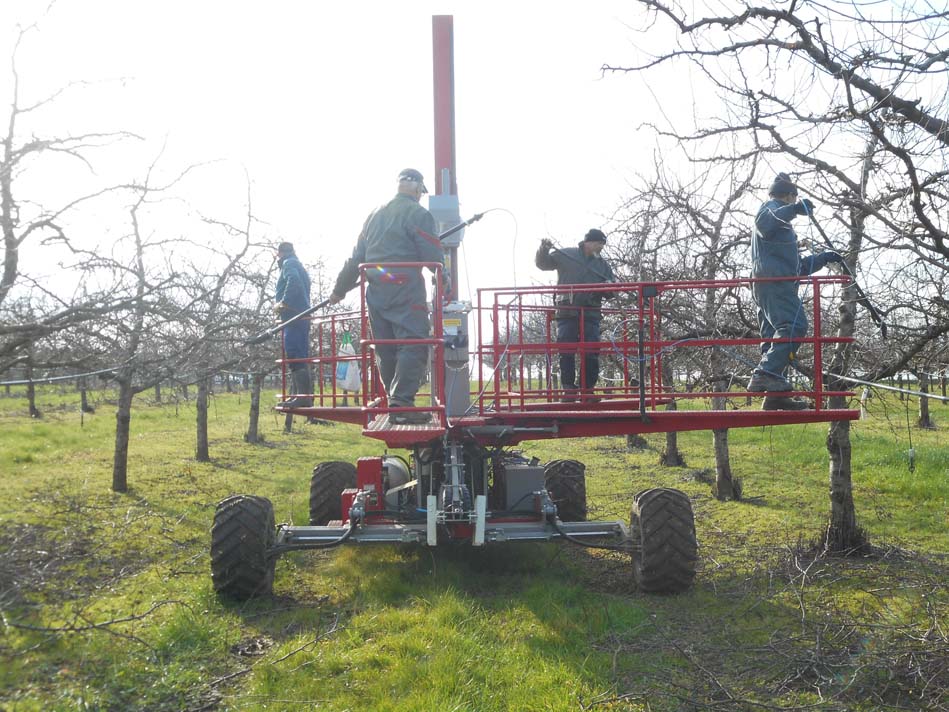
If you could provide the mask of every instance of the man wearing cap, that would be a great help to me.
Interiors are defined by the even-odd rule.
[[[600,255],[606,243],[606,235],[598,229],[590,229],[576,248],[555,249],[551,240],[543,239],[535,256],[535,265],[543,271],[557,270],[557,286],[607,283],[616,281],[611,267]],[[598,343],[600,339],[601,304],[603,299],[613,297],[610,292],[572,292],[558,295],[557,328],[557,343]],[[575,402],[582,386],[586,401],[595,401],[592,391],[598,379],[599,369],[599,355],[597,351],[581,354],[581,382],[579,388],[577,383],[575,351],[561,351],[560,356],[561,384],[564,391],[564,402]]]
[[[365,221],[352,254],[339,273],[330,301],[337,304],[357,284],[359,276],[358,265],[362,263],[437,262],[444,264],[444,253],[437,236],[434,218],[418,201],[427,191],[422,174],[414,169],[405,169],[398,175],[398,191],[393,199],[371,213]],[[430,330],[425,285],[420,270],[378,267],[367,272],[368,286],[366,296],[373,339],[427,339]],[[428,347],[423,345],[405,345],[377,344],[375,348],[382,382],[387,392],[389,408],[412,407],[426,369]],[[396,424],[424,423],[430,421],[430,413],[404,412],[390,414],[389,422]]]
[[[785,373],[795,356],[797,344],[790,340],[806,336],[808,323],[798,292],[798,281],[778,281],[774,282],[755,282],[752,286],[761,337],[765,339],[786,339],[786,341],[763,342],[761,346],[762,355],[748,385],[748,391],[767,393],[762,406],[763,410],[800,410],[810,408],[808,403],[781,394],[792,389]],[[760,207],[755,219],[751,245],[752,278],[805,276],[817,271],[827,264],[842,261],[841,254],[829,251],[803,257],[799,256],[797,236],[790,222],[799,215],[810,215],[815,207],[809,199],[798,200],[797,187],[786,173],[778,173],[769,191],[770,199]]]
[[[274,311],[281,322],[288,320],[310,307],[310,280],[308,274],[295,253],[293,244],[289,242],[281,242],[277,249],[277,258],[280,272],[276,286]],[[305,359],[309,357],[309,319],[302,318],[283,328],[283,338],[284,358],[289,359]],[[312,397],[305,397],[313,392],[309,364],[304,362],[291,362],[289,366],[291,377],[291,389],[297,396],[279,404],[282,407],[307,407],[312,405]]]

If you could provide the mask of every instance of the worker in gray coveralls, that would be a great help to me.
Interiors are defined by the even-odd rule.
[[[748,385],[748,391],[767,393],[762,406],[763,410],[801,410],[811,407],[806,402],[783,395],[792,388],[785,374],[795,355],[797,344],[790,339],[806,336],[808,321],[798,294],[798,281],[753,282],[753,296],[758,308],[757,312],[761,337],[778,341],[761,343],[762,355]],[[803,257],[799,256],[797,236],[790,222],[798,215],[811,215],[814,206],[809,199],[798,200],[797,187],[786,173],[778,173],[769,191],[769,200],[760,207],[755,218],[751,247],[753,278],[805,276],[817,271],[827,264],[842,261],[841,255],[831,250]]]
[[[394,198],[370,214],[364,224],[352,254],[340,271],[330,302],[336,304],[358,283],[358,265],[362,263],[437,262],[444,264],[444,251],[437,236],[435,221],[430,212],[419,204],[420,197],[427,192],[421,172],[408,168],[398,175],[398,192]],[[368,284],[366,296],[373,339],[423,339],[428,337],[430,329],[425,284],[420,270],[381,267],[367,271]],[[376,351],[380,376],[387,393],[389,408],[412,407],[427,366],[428,346],[377,344]],[[396,424],[426,423],[431,414],[423,412],[403,412],[390,414],[389,422]]]
[[[543,239],[535,255],[535,265],[542,270],[557,270],[557,286],[603,283],[616,281],[611,267],[600,255],[607,239],[605,234],[597,229],[590,229],[576,248],[554,249],[551,240]],[[557,343],[598,343],[600,339],[601,304],[603,299],[613,297],[611,293],[578,291],[568,294],[559,294],[557,300]],[[564,402],[575,402],[581,394],[577,384],[576,359],[574,350],[565,350],[560,353],[561,384],[564,391]],[[595,351],[581,354],[581,382],[584,400],[591,402],[597,400],[592,391],[598,379],[599,371],[599,354]]]

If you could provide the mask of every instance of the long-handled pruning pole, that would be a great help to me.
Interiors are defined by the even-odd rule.
[[[887,326],[880,312],[869,300],[869,299],[857,282],[854,274],[845,261],[841,261],[840,263],[844,272],[851,278],[853,287],[857,296],[857,302],[867,310],[873,320],[880,329],[881,338],[885,339],[887,335]],[[837,250],[823,229],[814,216],[813,212],[809,212],[808,214],[811,221],[828,247],[832,250]]]
[[[289,325],[314,313],[330,304],[330,299],[326,299],[319,303],[310,307],[287,320],[271,328],[243,341],[243,345],[254,345],[262,343],[271,338]],[[479,220],[483,217],[484,213],[478,213],[471,218],[449,229],[437,237],[441,241],[465,227]]]

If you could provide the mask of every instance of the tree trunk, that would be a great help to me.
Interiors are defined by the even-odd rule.
[[[660,456],[659,464],[663,466],[674,467],[681,467],[685,466],[685,462],[678,447],[677,431],[670,431],[665,434],[665,447]],[[662,367],[662,375],[666,390],[670,392],[674,392],[674,376],[672,367],[668,359],[664,359]],[[677,401],[672,399],[666,407],[667,411],[677,411]]]
[[[643,450],[647,448],[648,444],[645,438],[639,434],[628,434],[626,437],[626,449],[631,452],[639,450]]]
[[[830,424],[827,440],[827,447],[830,454],[830,479],[831,513],[823,544],[825,553],[849,554],[862,552],[868,545],[865,533],[857,524],[852,488],[850,421],[835,421]],[[830,401],[830,408],[846,408],[846,403],[844,397],[832,397]]]
[[[740,496],[740,489],[734,481],[730,465],[730,458],[728,438],[728,429],[713,430],[713,446],[716,469],[716,480],[713,490],[714,496],[721,501],[739,500]],[[725,410],[725,397],[712,397],[712,410]],[[713,387],[719,391],[722,385],[717,382]]]
[[[199,379],[197,385],[196,408],[196,453],[195,457],[198,462],[210,462],[208,438],[208,401],[209,399],[208,388],[209,377],[204,377]]]
[[[87,394],[87,390],[84,383],[80,389],[80,411],[83,413],[92,413],[95,409],[89,404]]]
[[[26,372],[27,384],[27,393],[29,416],[32,418],[41,418],[42,416],[41,412],[37,409],[36,404],[35,384],[32,379],[33,375],[32,363],[31,362],[27,364]]]
[[[713,430],[713,450],[715,459],[716,479],[713,489],[713,495],[720,501],[740,500],[740,483],[735,483],[730,465],[730,458],[727,429]],[[711,352],[709,365],[711,374],[723,373],[724,369],[720,352],[716,349]],[[711,409],[717,411],[724,411],[726,407],[726,400],[724,396],[716,396],[711,399]],[[726,390],[728,385],[727,381],[715,380],[711,385],[713,391],[722,392]],[[709,319],[714,318],[709,307]]]
[[[154,398],[156,404],[161,404],[162,400],[161,385],[160,383],[156,383],[154,387]]]
[[[249,416],[249,426],[244,438],[247,443],[256,443],[261,442],[259,431],[260,397],[264,378],[264,374],[254,374],[252,383],[251,398]]]
[[[931,417],[929,405],[930,399],[925,396],[920,396],[919,401],[917,427],[925,429],[934,429],[935,425]],[[929,393],[930,378],[928,374],[920,371],[917,375],[918,390],[922,393]]]
[[[823,548],[825,553],[850,554],[863,551],[869,544],[865,532],[858,526],[852,488],[850,421],[832,421],[829,427],[827,441],[829,457],[830,492],[831,507],[830,518],[824,537]],[[855,334],[856,298],[854,285],[849,285],[842,290],[838,309],[840,320],[837,336],[847,338]],[[830,373],[847,374],[851,363],[851,343],[838,343],[834,349],[833,356],[827,369]],[[860,255],[866,214],[851,211],[852,223],[847,255]],[[845,390],[847,384],[838,379],[828,377],[824,385],[831,390]],[[847,407],[846,399],[840,395],[829,398],[829,408],[834,409],[843,409]],[[865,171],[869,166],[872,150],[868,149]],[[856,263],[848,263],[851,272],[855,273]]]
[[[677,431],[665,432],[665,446],[660,456],[659,464],[663,466],[674,467],[681,467],[685,466],[685,461],[678,447]],[[677,410],[677,405],[675,401],[671,401],[666,407],[666,411],[673,411]]]
[[[125,380],[119,380],[119,386],[118,401],[116,413],[116,431],[113,461],[113,471],[112,490],[116,492],[127,492],[128,488],[127,481],[128,454],[129,448],[131,409],[133,391],[131,383]]]

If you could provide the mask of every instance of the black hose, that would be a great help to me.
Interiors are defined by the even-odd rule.
[[[616,551],[629,554],[633,550],[628,546],[620,546],[605,544],[596,544],[584,541],[571,535],[562,529],[557,520],[555,515],[550,515],[549,522],[564,539],[573,544],[589,548]]]
[[[336,539],[328,542],[289,544],[279,545],[267,551],[268,557],[275,557],[287,552],[291,551],[312,549],[333,548],[341,545],[351,537],[355,530],[356,526],[356,521],[351,520],[349,528],[343,535]]]

